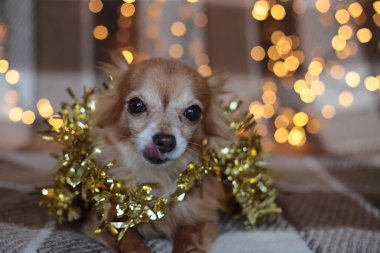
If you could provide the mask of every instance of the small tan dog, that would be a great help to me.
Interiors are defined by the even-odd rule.
[[[129,185],[151,182],[159,183],[160,187],[154,194],[166,197],[175,191],[177,178],[190,161],[197,161],[200,144],[203,139],[225,139],[230,137],[230,132],[223,117],[219,102],[220,88],[212,87],[209,81],[199,75],[197,71],[186,65],[177,61],[159,58],[149,60],[130,66],[127,70],[111,71],[115,79],[116,86],[98,98],[94,129],[94,139],[104,152],[100,159],[104,161],[116,160],[118,164],[110,171],[111,175]],[[144,244],[143,239],[158,237],[165,237],[173,239],[173,253],[192,252],[207,252],[218,233],[218,211],[224,208],[225,196],[222,186],[213,176],[208,176],[201,185],[192,190],[183,201],[173,206],[163,219],[138,226],[129,230],[117,249],[122,252],[151,252]],[[94,215],[85,224],[83,229],[86,234],[93,236],[94,229],[99,225]],[[104,236],[97,239],[111,246],[111,240]]]

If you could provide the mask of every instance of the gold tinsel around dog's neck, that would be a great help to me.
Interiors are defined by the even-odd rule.
[[[246,227],[250,227],[281,211],[275,203],[276,191],[272,186],[268,163],[263,160],[260,139],[252,130],[254,125],[252,116],[248,115],[242,120],[228,122],[232,129],[236,134],[237,140],[219,150],[207,148],[207,140],[203,141],[198,163],[189,163],[185,171],[180,174],[177,181],[176,191],[167,198],[157,197],[152,192],[158,186],[153,183],[141,184],[134,188],[126,189],[122,182],[110,176],[109,169],[115,165],[112,161],[101,167],[94,158],[94,154],[102,151],[95,147],[91,138],[91,116],[95,108],[93,98],[94,90],[86,89],[81,99],[69,92],[74,101],[69,104],[64,102],[56,118],[62,120],[62,124],[59,128],[49,125],[49,130],[45,132],[43,139],[56,142],[62,145],[62,152],[56,155],[57,163],[53,174],[54,184],[37,189],[41,195],[40,204],[44,205],[55,216],[58,223],[71,222],[84,218],[91,210],[95,209],[101,222],[101,226],[94,232],[98,233],[105,229],[121,240],[128,229],[142,223],[150,222],[164,217],[167,210],[174,204],[183,200],[191,189],[209,173],[214,173],[217,177],[232,194],[236,202],[241,207],[238,216],[244,217]],[[232,100],[227,106],[225,112],[231,114],[237,111],[240,103],[236,100]]]

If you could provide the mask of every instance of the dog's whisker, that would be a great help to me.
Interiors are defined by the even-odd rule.
[[[199,143],[189,141],[188,143],[192,145],[199,146],[197,147],[202,147],[202,145],[198,144]]]

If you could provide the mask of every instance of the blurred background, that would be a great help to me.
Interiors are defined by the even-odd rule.
[[[20,150],[47,149],[38,134],[46,120],[53,124],[61,124],[51,118],[62,101],[70,101],[65,89],[69,87],[79,94],[83,91],[83,86],[98,87],[107,77],[97,69],[99,62],[108,62],[110,53],[120,51],[127,62],[133,64],[152,57],[169,57],[185,62],[197,69],[200,74],[208,78],[214,71],[225,70],[229,75],[228,88],[244,101],[243,106],[251,111],[257,120],[257,130],[263,137],[263,149],[276,152],[345,154],[374,153],[380,150],[380,102],[379,98],[380,82],[380,1],[290,0],[135,0],[0,0],[0,150]]]

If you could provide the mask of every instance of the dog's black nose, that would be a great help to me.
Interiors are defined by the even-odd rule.
[[[175,136],[169,134],[159,133],[152,137],[154,143],[162,153],[166,153],[172,151],[176,146],[176,141]]]

